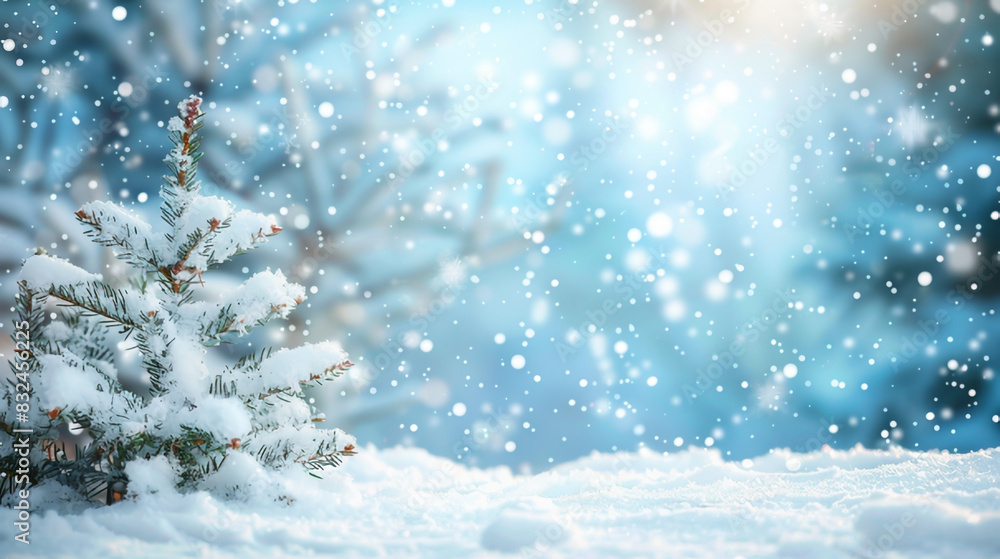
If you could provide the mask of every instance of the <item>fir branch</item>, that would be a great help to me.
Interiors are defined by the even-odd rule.
[[[60,346],[78,355],[84,355],[87,361],[105,362],[110,363],[113,359],[113,353],[111,348],[106,342],[107,328],[97,321],[84,316],[83,312],[74,312],[65,317],[65,324],[72,330],[79,334],[61,343]],[[59,353],[58,349],[47,353]],[[110,379],[111,377],[102,371]]]
[[[328,467],[338,467],[342,462],[344,457],[357,455],[354,445],[348,445],[341,449],[337,449],[337,440],[336,431],[327,431],[333,433],[329,440],[321,443],[315,452],[307,457],[295,461],[304,464],[307,469],[318,470]]]
[[[225,340],[225,335],[233,332],[233,328],[237,321],[238,317],[236,313],[232,310],[232,305],[226,305],[218,308],[215,318],[208,322],[203,324],[200,330],[201,344],[208,346],[215,346]]]
[[[157,319],[155,315],[150,317],[144,328],[136,330],[135,338],[137,343],[137,348],[142,356],[142,361],[150,381],[150,396],[155,397],[164,393],[166,389],[165,381],[173,365],[168,358],[168,350],[173,340],[168,340],[162,348],[154,344],[154,340],[162,340],[164,332],[162,319]]]
[[[251,358],[241,365],[225,370],[220,377],[221,382],[242,380],[238,394],[244,401],[263,400],[274,395],[286,395],[290,397],[299,397],[305,389],[336,378],[342,375],[354,365],[335,344],[327,342],[318,344],[309,344],[292,349],[286,349]],[[327,359],[326,365],[316,365],[317,359]]]
[[[189,234],[186,241],[179,246],[176,256],[177,260],[171,271],[176,274],[185,269],[185,264],[196,251],[200,248],[205,251],[210,249],[209,240],[219,229],[228,225],[230,220],[228,217],[224,226],[217,218],[212,218],[207,223],[208,229],[206,230],[199,228]],[[207,257],[209,254],[203,254]]]
[[[201,157],[200,148],[200,138],[196,135],[202,126],[201,99],[193,95],[178,105],[181,116],[171,118],[168,127],[174,147],[164,160],[172,175],[164,176],[165,182],[161,189],[160,194],[163,201],[161,205],[161,215],[165,222],[176,232],[177,222],[188,208],[200,189],[200,183],[194,180],[197,172],[197,164]],[[187,253],[179,256],[176,262],[170,265],[161,265],[157,269],[163,277],[164,285],[175,293],[179,293],[185,282],[176,277],[185,267],[185,262],[197,244],[189,246]],[[167,242],[174,243],[175,234],[166,234]]]
[[[280,271],[276,272],[265,271],[256,274],[235,290],[223,296],[224,302],[216,305],[214,310],[203,311],[202,317],[214,317],[200,329],[202,344],[212,346],[227,340],[230,334],[241,336],[254,328],[265,324],[275,318],[284,317],[297,305],[305,299],[304,288],[296,284],[289,283]]]
[[[320,386],[324,382],[333,380],[341,376],[355,364],[345,358],[342,362],[336,363],[325,369],[320,373],[310,374],[308,379],[300,380],[298,389],[294,391],[291,387],[287,387],[280,389],[276,389],[263,394],[259,395],[259,399],[263,399],[273,394],[284,393],[294,395],[302,394],[304,389]]]
[[[143,271],[155,271],[158,267],[159,258],[150,242],[154,235],[150,225],[138,217],[127,212],[119,206],[102,201],[94,201],[85,205],[74,214],[79,222],[89,228],[84,232],[97,243],[109,247],[117,247],[116,257]]]
[[[96,360],[90,355],[83,359],[71,351],[69,347],[63,346],[56,354],[60,356],[66,364],[83,372],[93,371],[103,378],[107,385],[96,384],[95,389],[100,392],[107,392],[113,399],[116,395],[121,399],[124,406],[123,411],[129,412],[138,409],[142,402],[135,394],[124,389],[116,377],[111,375],[98,365],[103,360]],[[92,409],[88,412],[82,412],[75,410],[67,410],[61,415],[66,415],[68,419],[85,427],[89,427],[88,417],[94,413]],[[72,340],[78,344],[84,340]]]
[[[252,352],[239,359],[232,367],[228,367],[226,371],[242,371],[255,370],[259,369],[261,362],[270,357],[274,352],[273,348],[268,347],[263,349],[258,353]]]
[[[227,382],[223,381],[222,375],[216,375],[215,379],[209,389],[209,394],[219,397],[228,398],[235,396],[237,393],[236,383],[234,379]]]
[[[197,170],[197,164],[201,156],[199,151],[201,139],[195,135],[203,125],[202,119],[204,115],[201,111],[201,99],[193,95],[178,105],[181,116],[172,118],[168,126],[171,132],[171,140],[175,147],[171,151],[171,153],[165,160],[169,169],[173,175],[166,181],[171,187],[172,192],[168,192],[169,198],[176,198],[181,192],[191,192],[198,183],[194,180]],[[178,216],[184,207],[174,208],[177,212],[173,216]]]
[[[280,233],[283,229],[272,222],[268,216],[247,210],[240,210],[232,215],[220,228],[220,232],[214,240],[214,248],[208,260],[214,263],[224,262],[234,255],[238,255],[250,250],[267,241],[271,237]]]
[[[224,461],[228,449],[239,444],[231,442],[227,444],[216,441],[214,437],[205,430],[181,425],[183,435],[169,441],[170,451],[184,469],[182,476],[183,484],[190,484],[210,473],[218,470]]]
[[[28,332],[41,332],[40,327],[44,319],[44,313],[42,309],[42,300],[45,296],[38,292],[29,288],[27,281],[21,280],[17,282],[18,288],[18,293],[15,297],[18,316],[20,320],[28,322]]]
[[[49,345],[44,335],[42,325],[45,319],[43,308],[45,295],[30,289],[26,281],[17,281],[18,287],[18,292],[15,297],[17,314],[20,322],[26,323],[27,329],[20,329],[27,332],[31,338],[26,350],[20,352],[23,361],[28,363],[28,368],[26,372],[30,375],[38,372],[39,366],[35,356],[36,352],[45,350]],[[18,346],[17,329],[10,335],[16,349]],[[9,361],[11,369],[14,373],[25,372],[17,369],[15,363]]]
[[[207,221],[207,230],[199,228],[188,234],[186,241],[177,248],[176,255],[176,261],[170,269],[171,286],[174,293],[178,293],[196,278],[201,282],[201,274],[205,271],[192,266],[188,266],[187,261],[195,254],[201,255],[206,262],[210,262],[212,251],[211,240],[218,235],[218,231],[228,226],[232,218],[228,217],[222,223],[216,217]],[[182,272],[190,275],[186,280],[181,277]]]
[[[101,282],[94,281],[75,285],[62,285],[54,286],[48,290],[48,294],[93,315],[101,317],[107,322],[129,330],[138,328],[140,324],[129,313],[133,311],[126,300],[127,291],[120,289],[115,289]]]

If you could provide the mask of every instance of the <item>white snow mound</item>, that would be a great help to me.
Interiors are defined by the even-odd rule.
[[[1000,448],[967,454],[856,449],[797,454],[781,449],[752,461],[727,462],[715,451],[693,449],[668,455],[647,452],[592,455],[533,476],[513,475],[508,468],[474,469],[409,447],[380,450],[370,446],[319,481],[296,469],[254,482],[273,486],[241,500],[222,500],[205,493],[179,494],[156,483],[156,461],[128,470],[135,478],[130,496],[123,503],[76,512],[36,512],[31,515],[30,546],[14,542],[15,528],[11,522],[0,523],[6,557],[210,557],[243,559],[298,556],[479,557],[747,557],[875,558],[944,557],[983,558],[1000,556]],[[46,497],[44,489],[31,493],[37,503]]]

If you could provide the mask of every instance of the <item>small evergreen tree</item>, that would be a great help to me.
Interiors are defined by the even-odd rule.
[[[218,197],[201,195],[196,173],[200,155],[201,99],[193,96],[179,104],[180,116],[171,119],[168,128],[173,147],[165,161],[170,171],[160,192],[162,217],[167,227],[161,232],[119,205],[98,201],[86,204],[75,214],[95,242],[111,247],[134,271],[130,287],[115,289],[97,276],[41,251],[25,260],[18,282],[17,312],[30,337],[30,350],[21,352],[4,396],[8,404],[0,423],[0,497],[20,488],[16,475],[19,457],[11,448],[19,429],[31,429],[30,483],[54,479],[92,499],[104,496],[109,503],[121,498],[127,488],[126,464],[163,456],[172,468],[178,488],[196,488],[235,454],[275,470],[297,462],[313,470],[340,464],[341,457],[354,454],[353,439],[339,430],[318,430],[312,422],[321,420],[304,398],[302,389],[339,376],[352,365],[341,348],[330,342],[253,354],[219,371],[211,371],[206,349],[238,337],[275,318],[283,318],[305,298],[303,286],[287,282],[282,272],[260,271],[216,302],[195,300],[204,271],[266,241],[281,230],[264,215],[235,209],[231,203]],[[116,332],[132,342],[138,351],[149,390],[135,392],[122,387],[107,334]],[[72,451],[57,444],[61,429],[85,430],[92,441]]]

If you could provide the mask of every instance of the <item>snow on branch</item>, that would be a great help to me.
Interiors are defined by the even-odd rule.
[[[175,241],[172,250],[175,260],[170,272],[177,278],[184,272],[189,274],[185,279],[189,280],[212,265],[224,262],[232,256],[252,249],[282,230],[267,216],[247,210],[235,211],[232,203],[214,196],[208,197],[197,196],[193,198],[176,221],[171,238]]]
[[[201,325],[202,343],[209,345],[216,345],[224,335],[234,333],[242,337],[254,327],[262,325],[274,318],[285,318],[293,308],[305,299],[305,289],[300,285],[288,282],[281,271],[272,272],[268,270],[254,275],[233,291],[223,294],[221,303],[212,304],[192,304],[185,309],[188,319]]]
[[[53,287],[48,293],[85,313],[100,317],[112,325],[119,326],[130,329],[139,327],[142,322],[141,316],[148,312],[155,312],[147,307],[144,298],[130,290],[115,289],[101,282],[89,282],[76,285],[62,285]]]
[[[72,264],[66,260],[48,255],[42,251],[26,259],[23,264],[19,278],[31,290],[37,292],[50,290],[57,286],[71,286],[89,282],[101,281],[102,276],[90,273]]]
[[[78,220],[88,227],[87,234],[99,244],[113,248],[117,257],[127,262],[134,267],[147,271],[154,271],[160,266],[163,240],[153,233],[151,225],[135,214],[118,205],[103,201],[95,201],[86,204],[75,213]]]
[[[262,361],[259,368],[259,374],[264,378],[269,378],[274,383],[293,386],[297,383],[305,384],[318,380],[328,380],[341,375],[354,364],[347,359],[347,353],[336,343],[327,341],[315,344],[308,344],[292,349],[283,349],[273,354]]]
[[[260,243],[266,242],[267,238],[275,235],[283,229],[276,225],[271,218],[265,215],[247,210],[240,210],[233,214],[230,223],[219,232],[214,241],[215,249],[212,255],[212,263],[222,263],[234,255],[241,254],[256,247]]]
[[[220,228],[229,224],[233,210],[232,204],[217,197],[194,196],[175,222],[173,231],[170,235],[173,241],[171,252],[174,260],[170,268],[170,274],[175,278],[182,279],[181,273],[188,273],[185,279],[189,280],[207,269],[212,251],[212,239],[217,235]]]
[[[315,344],[308,344],[292,349],[282,349],[229,369],[217,378],[216,382],[224,386],[239,386],[237,392],[241,397],[262,399],[277,393],[297,393],[304,387],[323,381],[332,380],[347,371],[354,364],[347,359],[347,354],[338,344],[328,341]]]
[[[106,424],[113,419],[107,415],[122,410],[131,411],[141,406],[141,399],[133,393],[124,390],[116,379],[100,368],[101,363],[88,363],[72,352],[64,351],[59,354],[43,354],[38,356],[40,364],[45,370],[45,375],[37,375],[35,385],[42,395],[40,399],[42,406],[39,411],[43,412],[50,420],[55,420],[61,416],[69,418],[76,422],[84,421],[89,423]],[[96,392],[93,387],[100,387]]]
[[[285,460],[305,465],[308,469],[320,469],[330,466],[338,466],[342,461],[343,457],[355,455],[354,438],[338,429],[320,430],[287,426],[256,434],[245,443],[246,450],[264,461]],[[305,454],[300,449],[310,449]],[[346,441],[346,445],[341,444]]]

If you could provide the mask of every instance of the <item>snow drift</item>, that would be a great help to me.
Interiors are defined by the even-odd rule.
[[[6,557],[231,557],[240,559],[289,556],[492,557],[612,557],[616,556],[876,558],[911,557],[997,557],[1000,551],[1000,448],[967,454],[860,449],[796,454],[781,449],[751,461],[725,462],[717,451],[693,449],[664,456],[650,452],[591,455],[532,476],[513,475],[508,468],[474,469],[412,448],[368,449],[318,480],[302,472],[257,475],[261,491],[242,501],[221,501],[204,492],[179,494],[168,484],[157,483],[156,464],[132,473],[136,492],[116,505],[73,512],[45,512],[32,515],[31,545],[5,543]],[[13,542],[14,529],[8,521],[0,529],[4,542]]]

